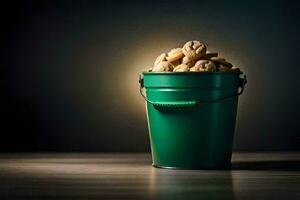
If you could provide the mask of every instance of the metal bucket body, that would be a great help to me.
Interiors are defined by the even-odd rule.
[[[205,73],[159,72],[144,72],[142,76],[141,86],[146,88],[146,98],[147,102],[146,106],[153,165],[157,167],[170,168],[197,169],[219,169],[230,168],[233,138],[237,111],[238,100],[239,88],[245,85],[246,79],[240,79],[240,73],[232,72],[209,72]]]

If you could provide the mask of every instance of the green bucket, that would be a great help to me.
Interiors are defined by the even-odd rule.
[[[241,77],[242,73],[236,72],[143,72],[140,76],[139,80],[140,86],[140,91],[146,102],[147,117],[151,147],[153,166],[162,168],[189,169],[228,169],[231,165],[231,160],[233,137],[234,133],[238,101],[238,96],[243,93],[246,82],[246,76]],[[146,95],[142,92],[144,87]]]

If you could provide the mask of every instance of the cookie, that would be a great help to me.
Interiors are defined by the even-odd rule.
[[[213,57],[209,60],[216,62],[214,63],[221,64],[227,66],[231,68],[233,65],[225,60],[224,58],[214,57]]]
[[[207,51],[205,55],[202,57],[206,59],[211,59],[211,58],[219,56],[218,55],[218,53],[217,52],[213,52]]]
[[[189,71],[189,67],[185,64],[181,64],[179,65],[176,67],[175,67],[173,71],[176,72],[188,72]]]
[[[172,67],[169,62],[165,61],[163,61],[159,63],[152,68],[152,71],[155,72],[163,72],[172,71],[173,68]]]
[[[230,67],[228,67],[222,64],[217,64],[217,71],[220,72],[226,72],[230,71]]]
[[[217,57],[212,57],[210,60],[217,62],[226,61],[225,58]]]
[[[171,62],[170,63],[172,66],[174,68],[179,65],[181,64],[181,59]]]
[[[182,50],[183,54],[187,57],[193,60],[195,60],[199,59],[205,55],[206,51],[206,46],[202,43],[198,41],[189,41],[183,46]]]
[[[216,66],[213,61],[207,60],[200,60],[195,63],[195,67],[194,65],[190,70],[190,71],[197,72],[215,72],[216,70]]]
[[[236,67],[232,67],[231,69],[230,67],[230,71],[235,72],[241,72],[240,68]]]
[[[190,72],[199,72],[199,70],[200,72],[199,67],[196,67],[194,66],[190,68]]]
[[[184,55],[181,48],[174,48],[176,49],[172,49],[167,55],[166,60],[170,62],[173,62],[178,60],[182,58]]]
[[[157,57],[154,63],[154,66],[158,64],[163,61],[166,61],[167,54],[165,53],[163,53]]]
[[[184,64],[188,66],[189,67],[190,67],[194,66],[195,62],[195,60],[193,59],[188,58],[190,57],[185,56],[184,58],[183,56],[182,63],[183,64]]]

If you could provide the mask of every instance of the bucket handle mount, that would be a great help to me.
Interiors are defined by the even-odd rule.
[[[160,110],[170,109],[187,108],[191,108],[199,106],[201,104],[209,103],[213,103],[227,100],[238,96],[242,94],[244,90],[245,86],[247,82],[246,75],[244,74],[243,78],[239,78],[239,86],[240,90],[235,94],[220,98],[211,100],[205,100],[207,101],[202,100],[188,101],[160,102],[155,102],[150,100],[146,98],[145,94],[143,93],[144,83],[144,79],[141,73],[139,76],[140,89],[140,93],[144,100],[151,104],[156,108]]]

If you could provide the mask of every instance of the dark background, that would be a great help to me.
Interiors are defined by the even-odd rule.
[[[11,1],[1,5],[1,102],[0,151],[149,151],[149,144],[144,103],[139,94],[137,78],[139,73],[151,66],[157,55],[174,47],[181,46],[188,40],[195,39],[205,42],[210,51],[217,51],[235,65],[242,68],[249,80],[245,93],[240,98],[234,146],[234,150],[245,151],[267,150],[272,151],[300,150],[299,121],[299,104],[300,100],[299,87],[300,63],[299,38],[299,7],[294,1],[238,1],[63,1]]]

